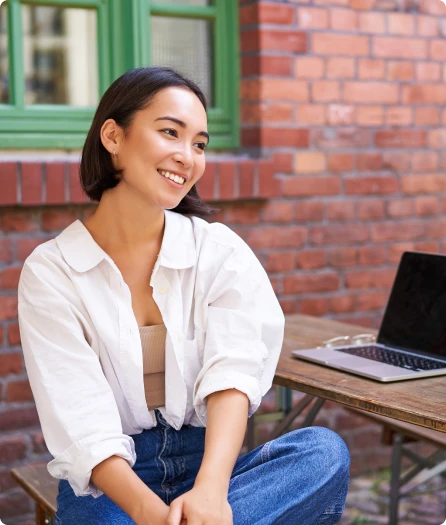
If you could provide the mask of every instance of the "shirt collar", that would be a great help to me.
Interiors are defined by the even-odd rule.
[[[192,219],[165,209],[165,228],[160,253],[158,259],[158,264],[165,267],[176,269],[184,269],[194,266],[197,260],[197,256]],[[56,237],[56,241],[66,262],[77,272],[84,272],[93,268],[104,259],[111,261],[109,255],[98,245],[84,225],[80,220],[76,220]]]

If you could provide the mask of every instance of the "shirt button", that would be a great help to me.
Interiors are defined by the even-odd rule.
[[[160,289],[160,293],[164,295],[168,292],[168,289],[165,287],[161,287]]]

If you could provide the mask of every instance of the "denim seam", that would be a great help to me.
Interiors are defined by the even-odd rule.
[[[271,447],[273,443],[273,441],[269,441],[262,447],[261,454],[262,463],[264,463],[270,461],[270,457],[269,452]]]

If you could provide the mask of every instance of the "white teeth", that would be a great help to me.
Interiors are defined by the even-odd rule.
[[[158,170],[160,174],[169,179],[177,183],[182,185],[185,183],[185,179],[184,178],[177,175],[171,173],[167,171],[162,170]]]

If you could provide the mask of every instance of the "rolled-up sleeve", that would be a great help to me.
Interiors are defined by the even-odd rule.
[[[249,400],[249,417],[257,410],[262,398],[271,387],[283,342],[284,328],[284,316],[266,273],[251,249],[240,239],[231,255],[224,261],[209,290],[202,368],[194,385],[194,406],[201,423],[206,424],[207,414],[206,397],[218,390],[236,389],[246,394]]]
[[[104,460],[114,455],[123,457],[132,467],[136,460],[133,440],[123,433],[119,413],[111,388],[104,375],[98,356],[89,343],[85,334],[85,326],[81,321],[81,315],[65,296],[60,285],[62,277],[54,272],[52,281],[30,269],[25,263],[20,279],[18,312],[21,339],[27,373],[35,401],[45,441],[50,452],[54,458],[48,465],[48,470],[53,477],[68,480],[76,496],[91,495],[98,498],[102,493],[90,480],[92,469]]]

